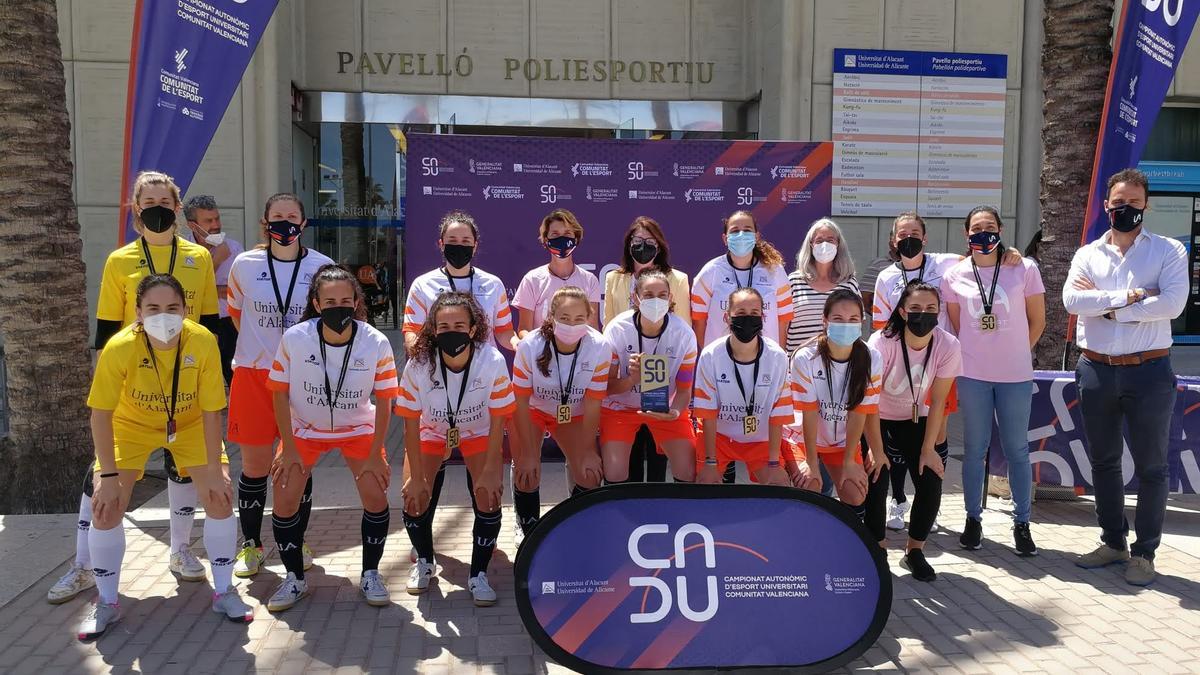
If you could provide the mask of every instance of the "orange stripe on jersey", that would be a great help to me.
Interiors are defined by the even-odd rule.
[[[691,314],[693,322],[700,321],[707,321],[708,312],[704,312],[693,310]]]
[[[510,308],[507,304],[497,312],[497,318],[500,319],[508,317],[512,314]]]
[[[393,412],[398,416],[411,419],[419,419],[422,414],[420,410],[415,410],[399,405],[393,406]],[[403,390],[401,390],[402,394]]]
[[[377,382],[386,380],[391,379],[396,377],[396,371],[394,368],[389,370],[379,373],[375,376],[375,381]]]
[[[514,414],[516,407],[515,402],[507,405],[501,408],[492,409],[490,412],[493,417],[507,417]]]
[[[802,395],[807,393],[807,391],[802,385],[797,382],[793,381],[791,384],[791,390],[793,394],[798,394]]]
[[[864,394],[864,397],[879,396],[881,388],[877,386],[867,388]]]
[[[374,392],[377,399],[380,400],[397,398],[399,390],[399,387],[393,387],[387,389],[377,390]]]
[[[802,372],[798,372],[800,373],[796,373],[800,379],[807,383],[812,384],[812,379]]]
[[[391,363],[394,363],[394,358],[390,356],[383,358],[377,362],[377,368],[383,367]]]
[[[505,385],[508,381],[506,377],[502,376],[497,376],[493,383],[493,388]]]
[[[814,401],[806,401],[802,402],[794,402],[794,409],[797,409],[801,411],[815,411],[819,409],[818,403]]]
[[[513,372],[513,379],[529,379],[528,374],[522,370],[519,366],[514,365]]]
[[[707,392],[700,388],[695,388],[694,395],[697,400],[712,400]]]
[[[402,333],[420,333],[422,327],[420,324],[409,322],[405,322],[402,327]]]
[[[700,296],[693,293],[690,299],[693,304],[705,305],[706,303],[704,299]]]
[[[238,309],[231,305],[227,304],[227,309],[228,313],[232,318],[240,320],[242,314],[241,310]]]
[[[404,313],[406,317],[412,315],[410,316],[415,316],[416,312],[414,308],[410,306],[405,306]]]
[[[415,397],[403,387],[398,387],[397,391],[398,393],[397,397],[402,398],[409,401],[416,402]]]
[[[860,405],[852,410],[857,413],[865,415],[870,415],[878,413],[878,404],[872,404],[870,405]]]
[[[288,383],[279,381],[272,379],[267,379],[265,386],[269,391],[285,393],[290,389]]]
[[[794,416],[790,415],[772,415],[769,419],[769,425],[778,425],[789,424],[794,421]]]
[[[601,400],[605,398],[607,394],[605,391],[600,390],[588,389],[585,393],[585,398],[592,399]]]
[[[872,321],[872,329],[877,330],[883,329],[886,325],[886,321]]]
[[[523,397],[527,397],[531,396],[533,391],[532,387],[521,386],[514,384],[512,388],[516,396]],[[493,394],[493,399],[496,398]]]
[[[284,372],[284,369],[282,365],[278,360],[274,360],[272,364],[272,370],[279,372]]]
[[[697,357],[697,351],[692,351],[685,355],[683,361],[694,361]]]
[[[717,410],[701,408],[698,407],[694,409],[694,414],[697,419],[716,419],[718,412]],[[696,394],[700,394],[699,390],[697,390]]]

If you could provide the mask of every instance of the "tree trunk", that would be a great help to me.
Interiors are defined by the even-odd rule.
[[[0,443],[0,513],[74,512],[78,505],[81,473],[93,453],[86,402],[91,372],[85,274],[79,225],[72,193],[73,166],[70,155],[70,125],[66,109],[64,76],[55,0],[6,0],[0,4],[0,154],[0,330],[6,350],[10,432]]]
[[[1043,156],[1040,192],[1042,239],[1039,249],[1040,267],[1046,289],[1047,328],[1035,348],[1035,363],[1042,369],[1062,368],[1069,317],[1062,303],[1062,290],[1074,253],[1079,247],[1091,181],[1091,175],[1112,52],[1111,48],[1113,0],[1044,0],[1044,40],[1041,58],[1044,86]],[[1075,358],[1068,358],[1067,367],[1073,368]]]

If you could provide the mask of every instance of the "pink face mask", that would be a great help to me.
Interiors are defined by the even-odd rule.
[[[574,344],[581,340],[583,336],[587,334],[589,328],[588,324],[569,325],[556,321],[554,329],[554,335],[560,341],[567,344]]]

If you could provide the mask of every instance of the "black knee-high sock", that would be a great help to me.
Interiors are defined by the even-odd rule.
[[[385,544],[390,524],[390,509],[386,508],[380,512],[373,513],[364,509],[361,522],[361,530],[363,546],[363,571],[377,570],[384,551]]]
[[[303,531],[307,532],[307,529],[312,508],[312,495],[313,481],[311,473],[307,480],[304,492],[302,495],[298,511],[298,514],[301,518],[301,524]]]
[[[294,574],[297,579],[303,580],[304,576],[302,548],[304,536],[304,530],[301,524],[301,518],[299,512],[288,517],[282,517],[273,512],[272,517],[273,530],[280,556],[286,570]]]
[[[469,578],[473,578],[480,573],[485,573],[493,555],[502,524],[501,511],[483,512],[479,509],[475,494],[473,481],[468,471],[467,484],[471,499],[474,514],[472,554]]]
[[[890,482],[889,469],[883,467],[876,481],[869,483],[867,496],[863,505],[864,511],[863,521],[868,530],[877,541],[885,540],[886,534],[885,526],[887,514],[887,487]]]
[[[517,519],[523,533],[528,535],[537,524],[540,518],[540,489],[527,492],[517,490],[514,486],[513,491],[514,507]]]
[[[585,493],[589,489],[576,485],[571,486],[570,497],[575,497]],[[614,484],[606,480],[604,483],[607,484]],[[629,481],[622,481],[625,482],[631,482]]]
[[[418,558],[431,564],[435,561],[432,524],[436,505],[432,502],[425,512],[417,516],[413,516],[406,512],[402,512],[403,521],[413,547],[416,551]]]
[[[626,484],[636,482],[631,479],[617,481],[606,479],[604,479],[602,484],[607,486],[608,485],[617,485]],[[572,490],[572,496],[576,495],[574,489],[580,489],[580,494],[581,493],[587,490],[585,489],[581,489],[577,486]]]
[[[736,462],[730,462],[726,465],[723,477],[723,484],[736,484]]]
[[[244,543],[259,548],[263,547],[261,531],[265,505],[268,489],[268,476],[256,477],[250,477],[244,473],[239,477],[238,488],[238,511]]]
[[[865,523],[866,519],[867,511],[867,506],[865,502],[863,504],[853,505],[847,504],[854,512],[857,517]]]

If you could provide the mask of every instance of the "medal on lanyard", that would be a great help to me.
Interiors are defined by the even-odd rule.
[[[322,329],[318,327],[319,344],[322,361],[322,372],[324,376],[326,401],[330,412],[330,431],[335,430],[334,413],[336,404],[341,395],[349,364],[353,343],[357,330],[357,323],[352,323],[352,329],[350,338],[346,345],[336,391],[332,388],[327,369],[326,343]]]
[[[449,393],[448,370],[440,350],[438,355],[443,382],[446,393],[447,405],[446,413],[448,428],[446,434],[446,445],[451,450],[459,449],[461,441],[461,433],[456,423],[458,414],[461,408],[467,387],[470,365],[473,358],[473,348],[471,348],[467,362],[462,373],[457,405],[452,408]]]
[[[733,364],[733,368],[737,385],[745,403],[745,414],[743,418],[743,434],[748,435],[757,434],[759,427],[759,421],[755,411],[755,403],[759,370],[764,345],[760,338],[756,356],[753,363],[751,390],[749,397],[746,396],[745,387],[741,376],[738,362],[733,359],[732,347],[727,338],[726,345],[726,350]]]
[[[918,394],[920,390],[914,385],[905,334],[903,331],[901,334],[901,350],[908,380],[913,399],[912,408],[912,421],[914,424],[919,422],[919,406],[920,398]],[[927,372],[934,345],[932,337],[927,347],[920,380],[923,385]]]
[[[168,406],[168,398],[162,387],[162,379],[159,370],[156,356],[148,335],[143,332],[150,361],[153,365],[160,390],[160,394],[167,414],[166,430],[166,441],[168,445],[174,443],[177,437],[177,426],[175,418],[180,370],[182,346],[182,335],[176,349],[172,377],[171,393]]]
[[[560,424],[569,424],[573,418],[572,407],[569,402],[573,388],[573,381],[575,374],[575,368],[579,354],[583,347],[582,339],[578,344],[572,358],[569,376],[564,386],[562,379],[562,371],[557,343],[551,344],[554,350],[557,373],[560,385],[560,403],[557,408],[556,422]]]
[[[1001,269],[1001,259],[1004,253],[1003,247],[997,247],[997,262],[994,268],[994,274],[989,293],[985,291],[984,284],[973,256],[971,261],[973,272],[981,297],[984,312],[980,318],[980,331],[985,332],[991,332],[998,329],[998,321],[993,309],[996,291]]]

